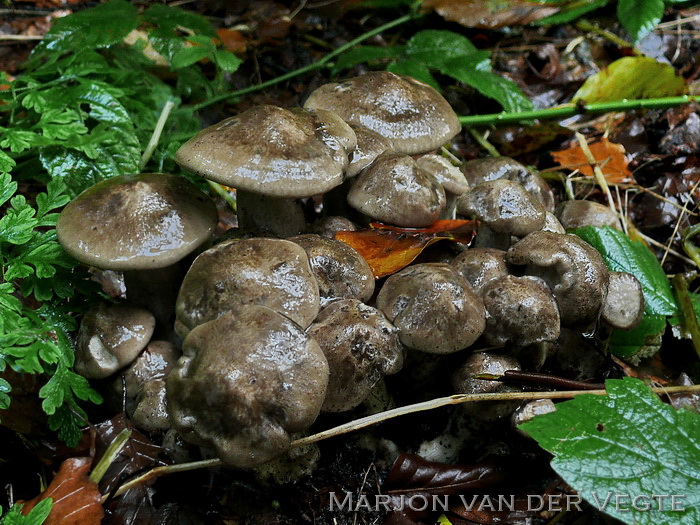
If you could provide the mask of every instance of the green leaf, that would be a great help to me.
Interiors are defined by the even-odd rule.
[[[230,51],[222,49],[219,49],[214,52],[213,57],[217,66],[223,71],[227,73],[231,73],[236,71],[239,67],[242,62],[243,61]]]
[[[0,522],[1,525],[42,525],[48,517],[52,508],[53,502],[52,498],[46,498],[39,502],[26,516],[21,513],[24,503],[17,503],[11,507],[7,513]]]
[[[177,70],[194,64],[200,60],[209,57],[212,51],[211,49],[199,46],[195,46],[193,47],[184,47],[178,50],[173,54],[171,64],[173,69]]]
[[[662,315],[644,315],[639,325],[634,329],[629,331],[623,330],[615,330],[610,339],[608,349],[612,354],[622,358],[629,358],[633,356],[637,356],[637,358],[647,357],[656,354],[660,349],[662,340],[666,327],[666,317]]]
[[[533,22],[533,24],[541,26],[563,24],[572,21],[587,13],[595,10],[608,4],[610,0],[579,0],[566,3],[558,13]]]
[[[385,59],[396,59],[401,56],[404,50],[404,46],[391,46],[387,47],[371,46],[357,46],[342,54],[337,60],[333,66],[330,74],[335,75],[340,71],[351,68],[358,64],[365,63],[369,63]]]
[[[93,8],[80,11],[66,17],[56,19],[51,29],[35,49],[33,55],[44,54],[48,51],[57,51],[64,52],[76,50],[102,48],[120,42],[132,30],[136,28],[138,11],[136,6],[125,0],[111,0]]]
[[[638,379],[606,380],[607,396],[581,395],[569,401],[557,404],[555,412],[539,416],[519,426],[553,455],[552,468],[590,504],[624,522],[637,525],[700,524],[700,416],[689,411],[675,409],[663,403]],[[650,495],[672,495],[679,495],[676,504],[685,510],[672,510],[670,498],[652,500]],[[640,510],[649,505],[649,510]]]
[[[407,42],[405,52],[407,57],[431,67],[439,69],[447,63],[451,59],[459,57],[465,57],[477,53],[476,47],[465,37],[455,32],[443,30],[425,30],[417,33]]]
[[[0,150],[0,173],[8,173],[15,167],[16,163],[11,157],[4,152]]]
[[[390,64],[386,70],[394,73],[408,76],[432,86],[436,90],[441,91],[441,88],[427,66],[419,62],[406,59],[402,59]]]
[[[668,64],[661,63],[649,57],[624,57],[611,63],[608,67],[587,79],[573,97],[573,102],[581,100],[590,103],[635,99],[658,98],[685,94],[686,88],[685,80],[677,75],[673,67]]]
[[[610,270],[631,273],[638,279],[642,287],[646,304],[645,313],[653,315],[674,315],[679,309],[667,278],[659,262],[653,253],[640,242],[632,240],[622,232],[609,227],[598,228],[589,226],[575,230],[574,233],[590,244],[600,252],[606,264]]]
[[[4,174],[0,174],[0,207],[11,198],[14,194],[18,187],[16,182],[12,181],[11,176],[5,172]]]
[[[10,405],[10,398],[8,394],[11,392],[11,385],[4,379],[0,378],[0,410],[7,409]]]
[[[664,10],[664,4],[663,0],[618,0],[617,7],[617,16],[622,25],[630,35],[633,43],[637,42],[647,34],[651,32],[654,28],[661,20]]]
[[[176,7],[172,7],[161,4],[153,4],[144,12],[143,16],[144,20],[174,35],[179,32],[184,28],[196,33],[211,37],[215,37],[216,33],[208,20],[204,17],[194,12],[181,9]]]

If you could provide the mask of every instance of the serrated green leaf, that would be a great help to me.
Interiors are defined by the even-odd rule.
[[[33,228],[38,224],[34,217],[35,210],[26,205],[26,201],[23,196],[16,196],[11,199],[12,208],[8,209],[5,216],[0,219],[0,242],[4,242],[12,244],[19,245],[27,242],[33,237]]]
[[[668,64],[664,64],[648,57],[624,57],[613,62],[606,68],[587,79],[572,98],[574,102],[581,100],[590,103],[616,101],[626,99],[641,99],[673,96],[685,93],[686,89],[685,79],[677,75],[673,67]]]
[[[3,173],[5,174],[0,174],[0,207],[4,204],[13,196],[17,189],[17,183],[11,180],[11,176],[7,173]]]
[[[8,173],[15,167],[16,163],[11,157],[4,152],[0,150],[0,173]]]
[[[0,411],[8,408],[10,404],[10,398],[8,394],[12,391],[11,386],[4,378],[0,378]]]
[[[443,30],[425,30],[417,33],[407,42],[405,50],[406,57],[429,66],[439,69],[443,66],[450,60],[454,58],[461,57],[463,58],[478,52],[477,48],[473,45],[469,39],[455,32]]]
[[[215,50],[213,57],[217,66],[223,71],[227,73],[231,73],[236,71],[243,61],[230,51],[222,49],[217,49],[219,50]]]
[[[204,17],[194,12],[161,4],[153,4],[143,14],[144,20],[164,30],[174,34],[184,28],[188,29],[193,32],[211,37],[215,37],[216,33],[208,20]]]
[[[633,43],[637,42],[647,34],[651,32],[654,28],[661,20],[664,10],[664,4],[663,0],[618,0],[617,7],[617,16],[622,25],[629,34]]]
[[[662,315],[644,315],[643,319],[635,329],[627,331],[625,330],[615,330],[610,339],[608,349],[612,354],[622,358],[628,358],[636,355],[639,357],[645,357],[653,355],[657,353],[661,346],[662,338],[666,328],[666,317]]]
[[[202,59],[210,56],[212,51],[207,48],[199,46],[193,47],[183,47],[179,49],[173,54],[171,62],[172,68],[176,70],[187,67],[197,62]]]
[[[21,512],[24,505],[23,503],[17,503],[12,506],[0,522],[3,525],[42,525],[48,517],[52,508],[53,502],[52,498],[46,498],[39,502],[26,516]]]
[[[29,148],[34,144],[37,143],[38,135],[35,133],[30,131],[18,129],[8,129],[3,133],[3,137],[0,141],[0,147],[8,149],[14,153],[20,153]]]
[[[610,0],[579,0],[566,3],[558,13],[533,22],[534,25],[542,25],[540,26],[563,24],[574,20],[587,13],[595,10],[608,4]]]
[[[348,69],[362,63],[369,63],[385,59],[397,59],[404,53],[405,46],[391,46],[387,47],[373,46],[357,46],[339,56],[333,67],[330,74],[334,75],[343,70]]]
[[[554,455],[552,465],[556,472],[590,504],[626,523],[635,525],[700,524],[700,416],[689,411],[675,409],[663,403],[639,380],[630,378],[606,381],[607,396],[581,395],[569,401],[557,404],[556,412],[538,416],[519,427],[533,437],[544,448]],[[665,499],[663,508],[659,508],[659,501],[649,499],[653,495],[681,495],[680,503],[684,510],[671,510],[670,498]],[[648,503],[652,505],[647,511],[639,508]],[[637,509],[632,505],[636,496]],[[618,495],[624,498],[615,500]]]
[[[427,66],[421,63],[412,60],[402,59],[391,64],[387,67],[387,71],[408,76],[432,86],[436,90],[441,91],[441,88]]]
[[[592,226],[576,229],[574,233],[590,244],[600,252],[606,264],[610,270],[631,273],[638,279],[642,287],[646,304],[645,313],[652,315],[674,315],[679,309],[667,278],[659,262],[653,253],[640,242],[633,241],[621,231],[609,227],[597,228]]]

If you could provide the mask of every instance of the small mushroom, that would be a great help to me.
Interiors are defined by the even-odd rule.
[[[563,227],[567,230],[574,229],[586,226],[597,226],[595,227],[609,226],[618,230],[621,230],[620,220],[617,214],[608,207],[596,202],[585,200],[575,200],[562,202],[556,209],[556,215]]]
[[[342,231],[356,231],[357,227],[353,222],[346,218],[341,216],[329,216],[318,220],[311,225],[310,233],[319,235],[327,238],[334,239],[337,232]]]
[[[386,318],[382,312],[353,299],[334,301],[321,311],[317,319],[307,330],[307,334],[314,338],[324,353],[328,361],[330,373],[326,397],[321,412],[338,412],[352,409],[364,401],[377,383],[385,375],[390,375],[399,371],[403,364],[403,347],[399,340],[398,331]]]
[[[383,153],[392,151],[391,145],[388,140],[383,137],[379,134],[361,125],[353,124],[349,124],[357,136],[357,144],[350,154],[350,161],[346,171],[346,177],[350,178],[355,176],[362,170],[371,164],[378,157]]]
[[[75,370],[86,378],[95,379],[105,378],[134,361],[142,350],[148,344],[155,327],[155,319],[151,313],[145,309],[121,305],[100,305],[86,313],[82,320],[76,345]]]
[[[604,303],[609,281],[609,272],[600,254],[590,245],[578,237],[573,235],[540,231],[529,234],[509,249],[506,258],[508,262],[515,265],[526,266],[524,273],[542,278],[548,285],[552,292],[559,308],[562,325],[569,327],[584,327],[596,321]]]
[[[305,226],[303,211],[293,200],[326,192],[342,183],[348,162],[348,153],[357,145],[353,130],[333,112],[322,109],[315,111],[296,109],[289,110],[262,104],[201,131],[178,150],[175,159],[180,166],[211,180],[237,189],[239,223],[242,227],[265,228],[282,237],[301,233]]]
[[[176,332],[183,338],[194,327],[217,318],[226,311],[243,304],[258,304],[266,306],[285,315],[305,329],[314,319],[319,311],[319,291],[305,251],[297,244],[286,240],[262,238],[227,241],[214,246],[197,257],[184,278],[176,304]]]
[[[168,377],[167,384],[168,408],[172,424],[188,441],[212,447],[226,464],[242,468],[257,466],[282,454],[289,449],[291,434],[305,430],[314,422],[324,401],[329,374],[327,361],[317,343],[288,318],[264,306],[247,305],[225,313],[218,318],[194,328],[183,342],[183,356]]]
[[[555,341],[560,335],[560,318],[558,308],[550,290],[542,279],[528,276],[520,277],[506,275],[493,279],[484,285],[480,294],[486,309],[486,328],[483,335],[485,341],[491,346],[501,346],[508,343],[518,347],[523,347],[540,342]]]
[[[169,420],[166,397],[166,383],[163,379],[158,379],[147,382],[143,385],[136,400],[136,406],[131,416],[136,427],[150,432],[166,430],[169,429],[171,425]]]
[[[607,294],[601,313],[602,319],[614,328],[628,330],[635,328],[640,322],[644,313],[645,303],[642,287],[639,281],[634,275],[624,272],[610,272]]]
[[[389,277],[379,293],[376,302],[377,306],[398,329],[401,342],[409,348],[436,354],[445,354],[452,353],[471,346],[485,330],[485,312],[483,303],[473,290],[466,279],[450,265],[438,263],[427,263],[410,266]]]
[[[532,420],[537,416],[554,412],[556,409],[555,405],[551,399],[538,399],[526,403],[517,408],[512,416],[511,421],[512,424],[515,429],[524,436],[529,437],[529,435],[518,429],[519,425]]]
[[[380,157],[370,166],[364,170],[354,179],[347,198],[350,206],[374,219],[399,226],[410,227],[423,227],[431,224],[438,219],[445,205],[445,192],[436,178],[418,167],[410,155],[386,154]]]
[[[466,278],[476,293],[480,294],[483,287],[493,279],[507,275],[509,271],[505,258],[506,252],[502,250],[487,248],[471,248],[464,251],[458,255],[452,260],[451,265]]]
[[[337,83],[324,84],[311,93],[303,107],[313,109],[325,109],[335,111],[342,119],[351,124],[363,126],[377,133],[389,141],[394,151],[411,155],[430,151],[438,148],[457,134],[461,128],[457,115],[446,100],[432,87],[410,77],[380,71],[372,72]]]
[[[458,167],[452,165],[448,159],[439,155],[433,154],[427,154],[420,157],[416,160],[418,167],[433,175],[443,187],[446,195],[446,204],[444,209],[440,216],[441,219],[455,219],[456,203],[457,197],[469,190],[469,184],[463,174]]]
[[[374,275],[366,260],[353,248],[344,242],[311,234],[307,234],[289,238],[288,240],[297,244],[305,250],[308,256],[311,269],[317,281],[320,295],[320,306],[323,307],[335,299],[357,299],[361,301],[368,301],[374,293]]]

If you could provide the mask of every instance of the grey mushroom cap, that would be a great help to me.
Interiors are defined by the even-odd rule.
[[[150,432],[169,429],[171,425],[169,420],[166,396],[166,382],[162,378],[144,383],[137,397],[135,410],[131,413],[131,417],[136,427]]]
[[[520,365],[515,357],[509,355],[497,354],[489,352],[478,352],[470,355],[460,367],[456,370],[451,379],[453,390],[457,393],[475,394],[499,392],[503,390],[505,385],[501,382],[478,379],[474,376],[485,374],[497,376],[502,376],[507,370],[521,370]]]
[[[504,179],[499,179],[480,183],[459,197],[457,201],[457,209],[460,214],[467,216],[474,215],[494,232],[507,234],[522,237],[534,231],[540,230],[544,226],[546,217],[544,207],[519,183]]]
[[[602,319],[614,328],[626,330],[630,330],[634,328],[640,323],[644,313],[645,303],[642,287],[639,281],[634,275],[624,272],[610,272],[607,295],[601,313]]]
[[[573,235],[539,231],[530,234],[511,247],[507,253],[507,261],[512,264],[526,267],[524,273],[542,278],[548,285],[554,296],[559,308],[562,325],[568,327],[587,326],[597,320],[606,297],[609,278],[609,272],[600,254],[590,245],[578,237]]]
[[[565,234],[566,230],[556,216],[547,210],[546,214],[545,223],[541,231],[547,231],[555,233]]]
[[[298,245],[287,240],[262,238],[227,241],[214,246],[197,257],[184,278],[176,304],[176,330],[182,338],[194,327],[216,318],[226,311],[239,305],[250,304],[264,305],[287,316],[303,328],[307,327],[317,315],[319,310],[319,290],[305,251]]]
[[[518,426],[533,419],[537,416],[553,412],[557,409],[554,403],[551,399],[540,399],[528,402],[522,405],[513,413],[511,421],[514,428],[518,429]],[[522,431],[519,431],[525,436],[530,436]]]
[[[307,330],[307,334],[314,338],[324,353],[329,364],[330,375],[326,397],[321,412],[338,412],[353,409],[365,400],[375,385],[386,375],[394,374],[403,367],[404,349],[399,339],[398,331],[386,318],[382,312],[353,299],[334,301],[321,311],[318,317]]]
[[[304,104],[304,108],[332,110],[339,114],[342,119],[349,123],[364,126],[389,140],[395,152],[410,154],[424,153],[436,149],[456,135],[462,128],[454,111],[446,100],[432,87],[409,77],[387,72],[371,72],[342,82],[325,84],[314,91]]]
[[[481,289],[489,282],[494,279],[507,275],[509,273],[509,269],[505,259],[506,251],[490,248],[470,248],[457,255],[450,263],[455,269],[465,277],[477,294],[480,294]]]
[[[482,300],[477,295],[463,276],[448,264],[436,263],[426,263],[410,266],[391,276],[387,279],[377,297],[376,305],[398,329],[401,342],[409,348],[436,354],[446,354],[455,352],[471,346],[485,330],[485,312]]]
[[[443,187],[446,193],[456,195],[460,195],[469,190],[470,186],[464,175],[458,167],[452,165],[448,159],[439,155],[433,154],[426,154],[416,159],[417,166],[433,175]]]
[[[155,318],[148,310],[122,305],[109,305],[101,304],[86,313],[82,320],[76,345],[75,371],[87,378],[94,379],[106,378],[134,361],[149,341],[155,328]]]
[[[498,346],[507,344],[522,347],[541,342],[556,341],[560,333],[560,317],[558,307],[547,284],[541,279],[529,276],[521,277],[506,275],[492,280],[483,286],[480,294],[487,312],[486,321],[486,328],[483,335],[484,339],[489,345]]]
[[[324,110],[285,109],[263,104],[250,109],[201,131],[178,150],[175,160],[183,168],[219,183],[253,193],[282,198],[299,198],[325,192],[342,183],[348,162],[348,153],[357,145],[353,130],[333,112]]]
[[[319,235],[327,238],[334,239],[337,232],[342,231],[355,231],[359,228],[351,220],[342,216],[332,215],[334,216],[328,216],[318,220],[311,225],[310,233]]]
[[[351,124],[350,126],[356,134],[357,140],[357,145],[350,153],[350,161],[346,171],[346,177],[350,178],[356,176],[360,171],[368,166],[378,157],[383,153],[392,151],[392,147],[388,140],[383,137],[379,134],[361,125]]]
[[[574,229],[586,226],[594,226],[598,227],[607,226],[620,230],[621,228],[620,221],[618,215],[608,207],[596,202],[584,200],[575,200],[561,203],[557,208],[555,213],[563,227],[567,230]]]
[[[248,305],[225,313],[217,319],[203,324],[192,330],[183,343],[184,355],[167,379],[167,400],[172,424],[187,440],[214,448],[218,456],[227,464],[242,468],[257,466],[289,450],[292,433],[303,431],[314,422],[324,401],[329,374],[327,361],[317,343],[291,320],[264,306]]]
[[[297,244],[305,250],[309,259],[309,263],[318,285],[320,297],[320,306],[323,307],[335,299],[357,299],[361,301],[368,301],[374,293],[375,282],[373,273],[368,263],[354,248],[341,241],[327,238],[312,234],[304,234],[287,239]]]
[[[394,225],[408,227],[421,227],[430,225],[440,216],[446,201],[444,190],[436,178],[419,168],[409,155],[385,154],[380,157],[370,166],[364,170],[354,179],[347,198],[350,206],[374,219]]]
[[[180,260],[211,238],[218,221],[216,206],[209,197],[183,177],[156,173],[118,176],[97,183],[80,194],[62,210],[56,225],[57,237],[62,247],[73,257],[82,263],[102,269],[121,270],[140,270],[166,267]]]
[[[534,170],[526,167],[513,159],[506,157],[493,157],[489,158],[476,159],[465,162],[461,168],[470,185],[474,186],[483,182],[501,179],[505,179],[518,182],[542,204],[547,211],[553,212],[555,207],[554,194],[546,181]]]

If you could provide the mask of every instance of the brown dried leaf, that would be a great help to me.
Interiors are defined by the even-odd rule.
[[[516,0],[505,2],[498,0],[424,0],[422,5],[426,9],[433,9],[446,20],[456,22],[467,27],[491,29],[507,26],[528,24],[559,12],[559,7],[544,5],[539,2],[524,0]]]
[[[610,142],[605,136],[596,142],[589,144],[589,149],[609,183],[622,183],[632,181],[632,174],[629,169],[624,147],[620,144]],[[576,144],[567,149],[551,153],[552,157],[565,169],[577,170],[584,175],[593,176],[593,168],[589,163],[580,145]]]
[[[44,492],[24,505],[22,512],[25,516],[41,501],[47,498],[52,498],[53,504],[51,511],[44,525],[64,525],[69,523],[73,525],[100,525],[104,513],[101,503],[101,494],[96,484],[91,481],[88,474],[92,464],[92,458],[86,457],[68,459],[62,463],[57,474]]]

